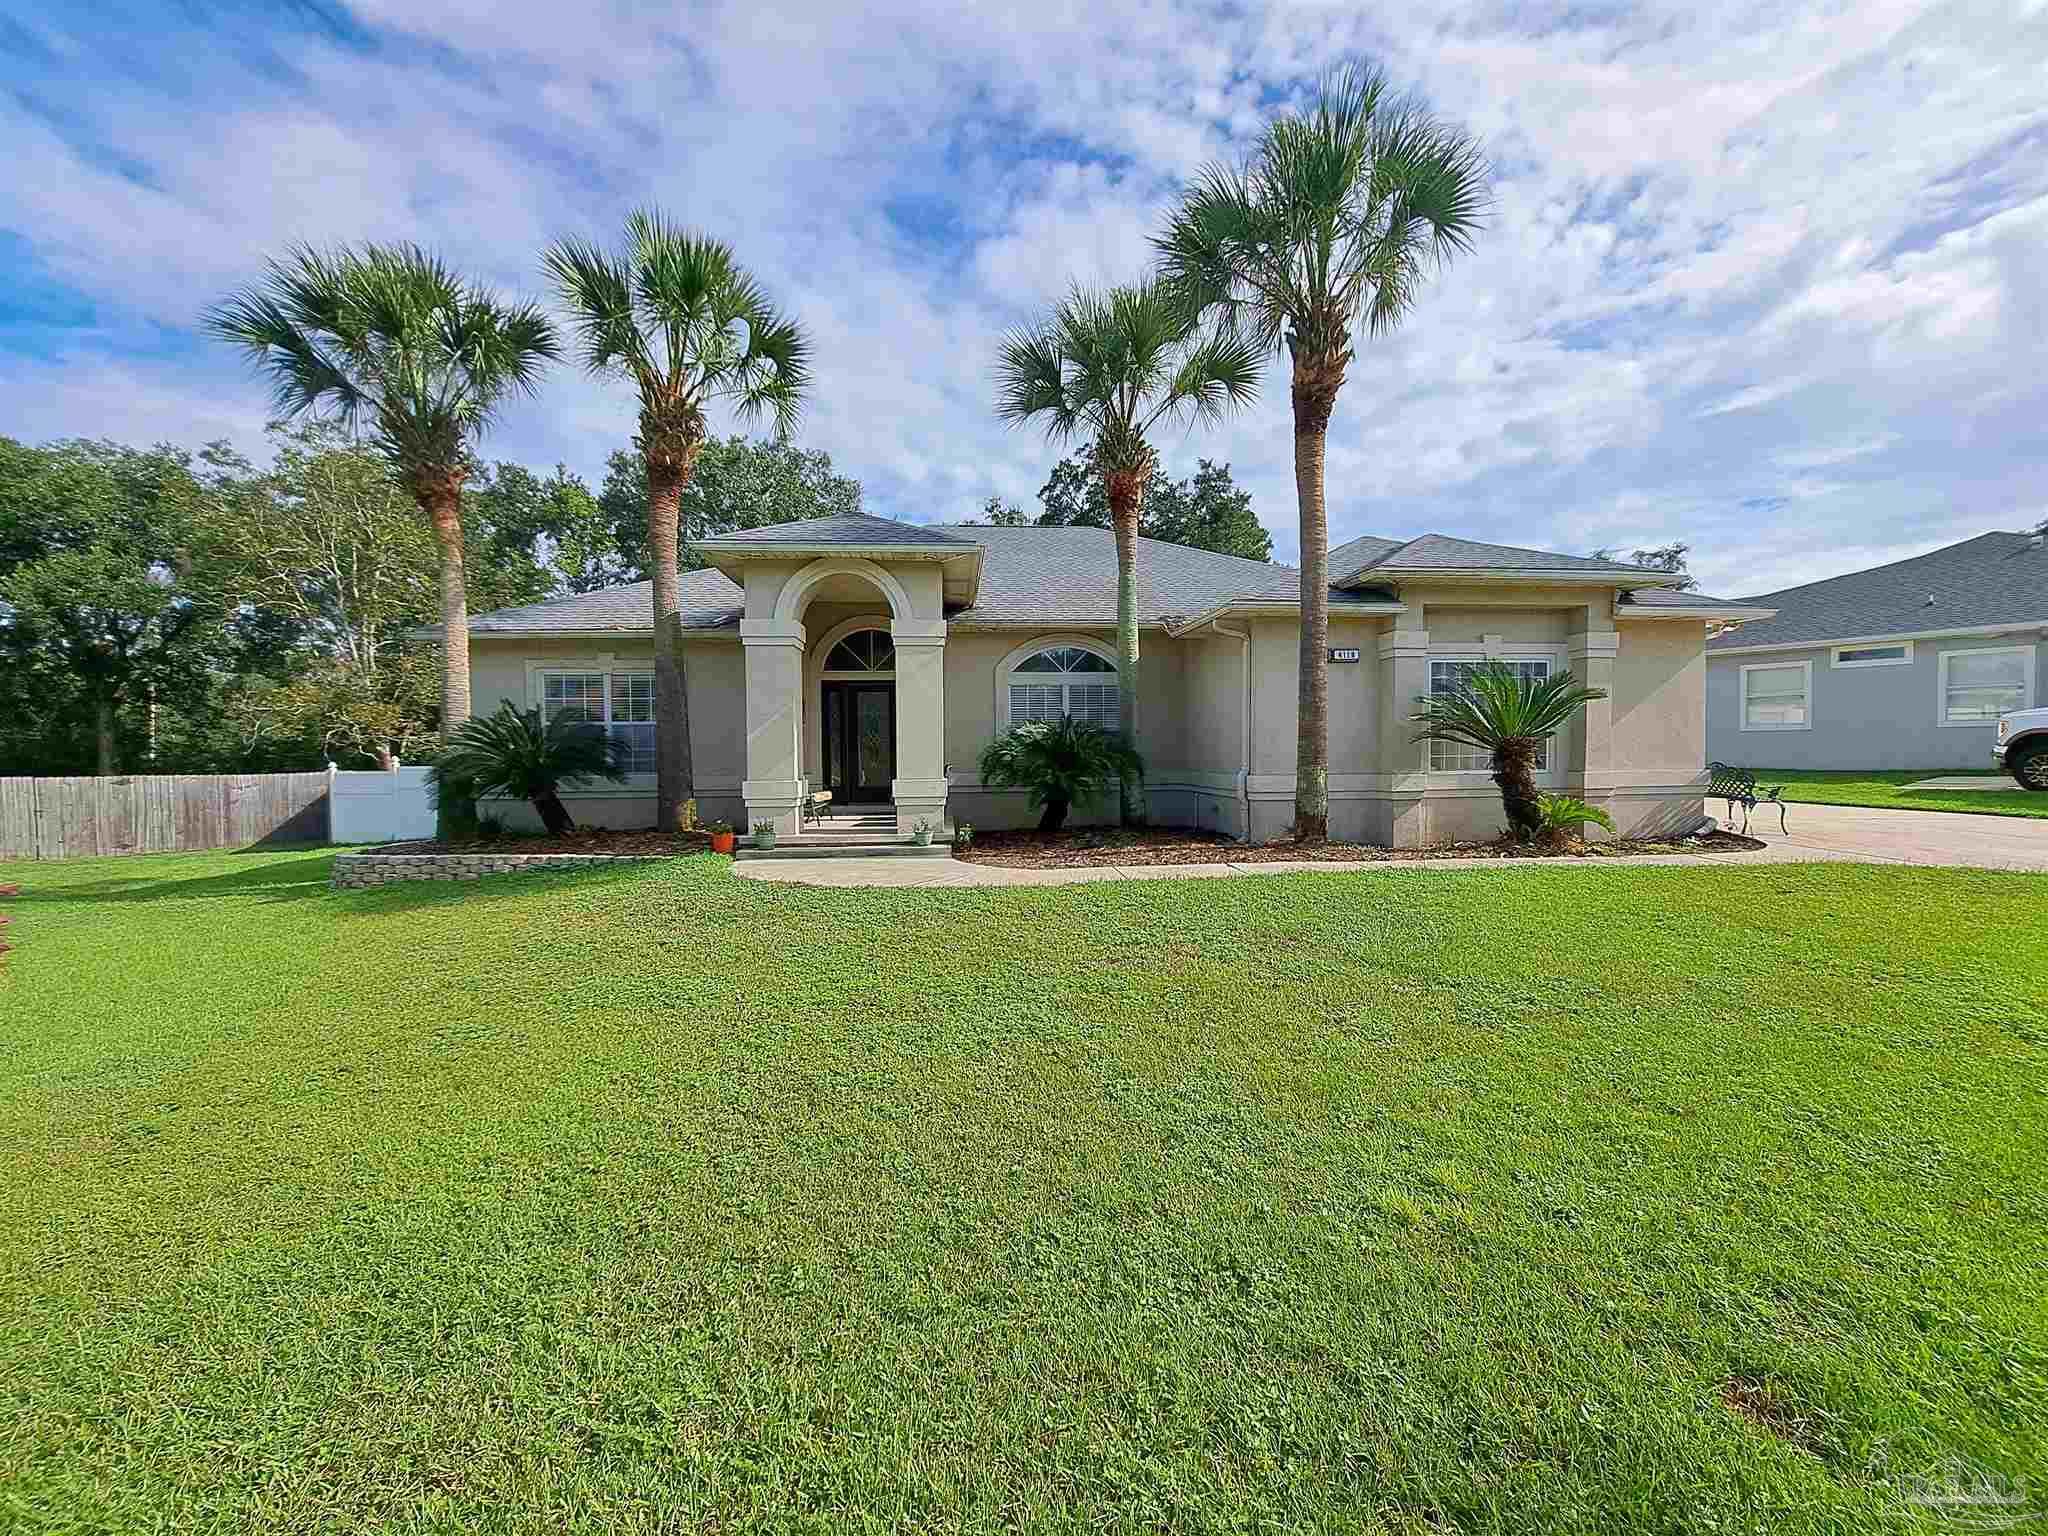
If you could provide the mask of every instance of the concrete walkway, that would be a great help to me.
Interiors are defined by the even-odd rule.
[[[1789,810],[1789,836],[1754,820],[1750,831],[1768,844],[1764,850],[1741,853],[1625,856],[1595,861],[1464,859],[1380,861],[1264,861],[1029,869],[939,860],[852,859],[738,863],[734,872],[742,878],[830,887],[1048,886],[1111,880],[1183,879],[1314,872],[1412,872],[1630,866],[1726,867],[1831,861],[1964,867],[2048,872],[2048,820],[1796,804]]]

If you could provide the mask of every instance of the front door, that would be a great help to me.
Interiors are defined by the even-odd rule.
[[[832,791],[834,803],[881,802],[889,800],[895,771],[894,683],[824,682],[821,717],[825,787]]]

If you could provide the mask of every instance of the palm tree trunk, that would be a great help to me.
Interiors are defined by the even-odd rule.
[[[573,821],[556,792],[550,790],[533,797],[532,802],[549,836],[562,836],[573,830]]]
[[[643,448],[649,488],[648,534],[654,629],[657,792],[657,827],[667,832],[680,829],[683,804],[693,796],[693,770],[686,684],[679,628],[680,590],[679,562],[681,496],[698,452],[694,443],[678,456]]]
[[[1328,530],[1324,483],[1326,432],[1338,387],[1296,359],[1293,371],[1292,402],[1295,427],[1294,452],[1299,511],[1300,593],[1295,841],[1306,844],[1326,842],[1328,834],[1329,721],[1328,710]]]
[[[112,776],[119,772],[114,699],[109,691],[98,696],[94,705],[95,725],[96,773],[102,776]]]
[[[1105,477],[1118,563],[1118,653],[1120,733],[1126,745],[1136,751],[1139,643],[1136,609],[1136,569],[1138,530],[1145,478],[1139,473],[1120,472]],[[1119,820],[1125,826],[1141,824],[1144,818],[1139,786],[1128,780],[1119,780]]]
[[[1511,834],[1516,841],[1529,842],[1542,828],[1542,817],[1538,792],[1534,778],[1534,744],[1520,738],[1511,738],[1500,743],[1493,753],[1494,779],[1501,792]]]
[[[441,554],[440,589],[443,642],[442,663],[441,733],[444,744],[469,719],[471,696],[463,530],[461,520],[461,473],[449,472],[435,476],[415,492],[432,525]]]

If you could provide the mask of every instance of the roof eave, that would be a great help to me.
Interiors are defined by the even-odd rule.
[[[1300,607],[1298,600],[1276,599],[1235,599],[1188,618],[1168,622],[1165,626],[1169,635],[1179,637],[1221,619],[1235,615],[1292,617],[1298,615]],[[1399,602],[1346,602],[1331,605],[1331,617],[1377,617],[1408,612],[1407,605]]]
[[[2048,637],[2048,616],[2037,619],[2012,621],[1976,626],[1956,626],[1920,631],[1895,631],[1865,634],[1824,636],[1804,639],[1788,639],[1733,646],[1710,645],[1709,655],[1755,654],[1764,652],[1951,638],[1993,637],[2032,631]]]
[[[1701,606],[1691,607],[1675,605],[1639,608],[1628,605],[1616,605],[1615,619],[1633,621],[1667,619],[1712,620],[1731,622],[1748,622],[1776,617],[1778,609],[1726,606]]]
[[[1471,567],[1394,567],[1382,565],[1355,574],[1340,586],[1360,585],[1364,576],[1397,581],[1467,585],[1492,584],[1545,585],[1576,587],[1605,587],[1620,590],[1675,587],[1683,578],[1668,573],[1623,571],[1576,572],[1545,568]]]
[[[813,541],[775,543],[753,540],[741,542],[706,539],[693,542],[692,548],[735,584],[744,586],[743,566],[750,561],[780,561],[793,559],[844,558],[902,562],[930,562],[963,566],[966,572],[956,585],[965,595],[956,599],[949,591],[946,601],[968,606],[977,598],[986,552],[981,544],[959,543],[952,547],[932,545],[859,545]]]

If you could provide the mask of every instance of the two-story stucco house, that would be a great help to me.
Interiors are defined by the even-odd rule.
[[[696,542],[708,568],[685,574],[681,621],[699,814],[799,834],[799,801],[823,787],[838,800],[892,805],[899,828],[927,819],[996,828],[1029,824],[1022,793],[982,784],[975,767],[983,745],[1016,723],[1066,713],[1118,726],[1113,535],[1091,528],[930,526],[855,515],[781,525]],[[1498,832],[1502,813],[1487,763],[1471,752],[1415,744],[1409,718],[1417,695],[1458,686],[1462,668],[1487,657],[1542,671],[1571,670],[1609,693],[1544,754],[1543,781],[1610,810],[1621,832],[1688,827],[1702,817],[1707,626],[1766,612],[1667,589],[1664,574],[1609,562],[1430,535],[1408,541],[1363,537],[1330,551],[1330,834],[1401,847]],[[1136,726],[1150,819],[1262,840],[1284,836],[1293,821],[1299,574],[1292,569],[1146,540],[1139,559],[1140,672]],[[632,784],[568,796],[571,813],[587,825],[646,826],[654,820],[650,589],[643,583],[477,616],[471,623],[474,705],[578,709],[630,740],[638,755]]]

